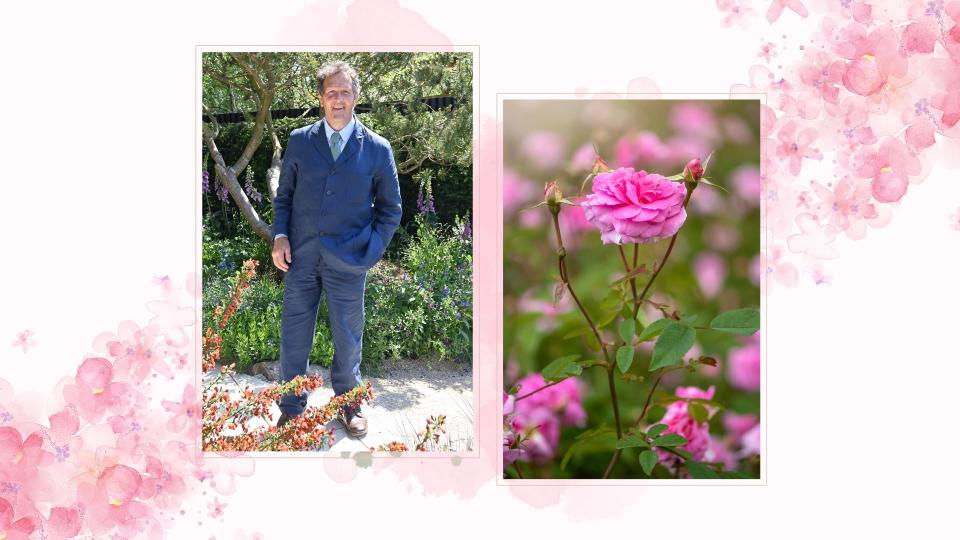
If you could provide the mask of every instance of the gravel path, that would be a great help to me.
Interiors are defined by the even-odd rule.
[[[404,442],[412,451],[419,431],[423,431],[427,417],[446,415],[446,434],[441,436],[438,451],[466,451],[474,448],[472,370],[471,365],[448,362],[432,362],[429,366],[423,361],[395,361],[386,364],[380,376],[365,378],[371,383],[375,397],[372,402],[364,405],[363,410],[368,420],[368,434],[360,440],[348,438],[341,422],[334,420],[327,425],[336,433],[336,442],[325,452],[348,452],[367,451],[372,447],[395,441]],[[248,384],[255,392],[272,384],[266,376],[274,376],[277,362],[265,362],[256,366],[257,375],[236,374],[235,381],[224,385],[233,392]],[[311,365],[308,372],[321,374],[325,383],[308,397],[308,406],[325,404],[333,394],[329,379],[329,369]],[[257,419],[248,424],[251,429],[266,426],[266,422]],[[279,407],[272,405],[274,423],[280,414]],[[214,374],[209,372],[205,377],[205,382]]]

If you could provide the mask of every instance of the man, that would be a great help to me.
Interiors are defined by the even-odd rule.
[[[366,273],[382,256],[401,219],[401,203],[396,165],[389,142],[367,128],[354,115],[353,110],[360,91],[357,74],[347,63],[339,61],[326,64],[318,71],[318,90],[324,118],[315,124],[294,130],[291,134],[285,152],[275,200],[273,263],[286,273],[281,325],[280,375],[283,382],[306,373],[322,293],[326,295],[334,346],[331,379],[335,394],[340,395],[361,384],[360,369],[364,320],[364,293]],[[360,409],[347,407],[339,413],[349,436],[361,437],[367,433],[367,421]],[[308,397],[289,394],[281,397],[279,427],[302,413]]]

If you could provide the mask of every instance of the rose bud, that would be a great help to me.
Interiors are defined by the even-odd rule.
[[[704,172],[703,166],[698,158],[693,158],[686,166],[683,173],[685,181],[698,181],[703,178]]]

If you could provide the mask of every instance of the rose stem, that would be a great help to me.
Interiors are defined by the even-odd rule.
[[[614,366],[610,359],[607,349],[597,328],[574,291],[566,270],[565,260],[566,254],[559,225],[559,219],[560,205],[550,207],[553,219],[558,246],[558,265],[561,279],[592,330],[600,346],[602,352],[607,363],[608,381],[611,393],[611,398],[616,426],[617,438],[620,439],[622,435],[619,407],[616,396],[616,391],[613,373]]]
[[[631,277],[629,281],[635,306],[635,310],[639,303],[639,299],[637,293],[635,277]],[[628,274],[632,271],[632,267],[628,263],[622,244],[618,245],[619,250],[624,266],[626,273]],[[636,254],[636,243],[635,245],[635,256]]]
[[[518,401],[529,397],[539,392],[557,384],[563,381],[554,381],[528,393],[514,399]]]
[[[665,265],[672,251],[680,231],[679,229],[672,237],[667,249],[660,263],[657,267],[647,284],[641,293],[639,298],[642,302],[651,286]],[[686,182],[688,189],[683,204],[683,208],[686,208],[697,184],[693,182]],[[634,315],[635,319],[639,311],[640,305],[639,301],[635,304]]]
[[[524,477],[517,461],[514,461],[514,464],[515,470],[520,479],[524,479]]]

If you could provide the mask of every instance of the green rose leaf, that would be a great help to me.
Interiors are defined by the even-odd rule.
[[[636,322],[632,319],[622,321],[619,327],[619,334],[620,336],[626,344],[630,344],[635,333],[635,328]]]
[[[622,373],[626,373],[632,365],[634,358],[634,351],[633,347],[624,345],[626,346],[619,347],[616,354],[616,361],[619,368]]]
[[[663,331],[654,346],[649,370],[652,371],[662,367],[667,367],[679,364],[682,360],[683,356],[692,346],[696,338],[696,331],[691,327],[673,320]]]
[[[650,445],[646,440],[644,434],[635,434],[633,435],[629,435],[622,438],[617,441],[617,448],[619,449],[635,447],[649,447]]]
[[[543,368],[542,375],[546,381],[558,382],[572,376],[576,376],[582,374],[582,366],[576,362],[580,355],[570,355],[558,358]]]
[[[645,450],[640,454],[639,461],[641,466],[645,474],[649,476],[658,462],[658,457],[655,451],[651,450]]]
[[[664,424],[656,424],[652,426],[647,430],[647,435],[650,437],[656,437],[668,429],[668,426]]]
[[[684,463],[691,477],[695,479],[718,479],[719,477],[718,473],[706,463],[688,460]]]
[[[698,403],[688,403],[688,411],[693,419],[698,423],[703,423],[708,421],[709,417],[709,413],[707,409],[702,405]]]
[[[759,310],[752,308],[744,308],[718,314],[710,323],[710,328],[718,331],[743,335],[751,335],[758,331],[760,326],[760,315]]]
[[[684,445],[688,442],[686,438],[675,433],[667,433],[669,434],[661,435],[652,441],[652,446],[671,447]]]
[[[638,341],[642,342],[647,341],[659,335],[667,325],[674,321],[668,318],[662,318],[655,321],[644,328],[638,336]]]

